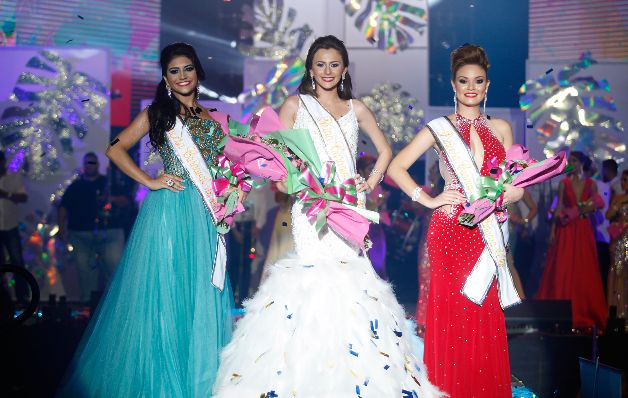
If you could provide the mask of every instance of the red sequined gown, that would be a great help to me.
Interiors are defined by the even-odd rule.
[[[546,263],[537,295],[539,299],[555,299],[571,300],[573,326],[577,328],[589,328],[596,324],[601,329],[605,328],[607,310],[597,257],[595,238],[593,228],[588,218],[578,217],[564,225],[556,224],[554,241],[548,251]],[[566,211],[577,207],[578,201],[570,179],[566,176],[561,182],[564,186],[562,208]],[[580,201],[584,202],[589,200],[593,194],[592,187],[594,183],[590,178],[585,181]]]
[[[467,277],[471,272],[485,245],[479,229],[466,227],[458,224],[457,219],[464,205],[442,207],[434,211],[428,230],[428,251],[431,270],[426,323],[425,344],[425,361],[430,381],[453,398],[466,397],[511,397],[511,382],[504,314],[498,300],[497,285],[493,283],[483,304],[479,306],[462,295],[461,291]],[[458,129],[465,142],[470,146],[470,133],[472,124],[482,143],[484,151],[481,175],[489,175],[488,161],[495,157],[500,161],[505,157],[504,147],[488,127],[486,119],[482,116],[472,121],[456,115]],[[441,152],[440,156],[441,172],[446,182],[445,189],[460,189],[458,181]]]

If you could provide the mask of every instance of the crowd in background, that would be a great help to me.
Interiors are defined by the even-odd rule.
[[[572,299],[574,327],[604,327],[608,317],[626,318],[626,300],[628,252],[628,170],[620,172],[618,163],[612,158],[597,162],[579,151],[570,154],[571,172],[552,184],[560,189],[542,188],[527,192],[521,202],[508,206],[510,235],[508,260],[519,295],[523,298]],[[131,190],[112,184],[111,173],[101,175],[97,154],[89,153],[84,156],[83,172],[67,189],[57,205],[58,239],[67,248],[66,271],[73,268],[78,276],[78,291],[73,293],[75,301],[90,302],[105,288],[120,258],[128,231],[138,210]],[[416,314],[419,333],[423,332],[429,280],[429,261],[426,250],[426,233],[431,211],[405,197],[390,179],[386,178],[381,186],[368,195],[367,207],[380,213],[380,224],[372,224],[369,234],[373,244],[368,254],[377,273],[394,285],[401,302],[410,303],[416,299]],[[252,295],[263,278],[265,267],[293,248],[290,210],[293,200],[269,184],[252,192],[245,203],[249,210],[236,220],[228,239],[229,253],[228,268],[237,304]],[[19,229],[19,206],[29,198],[19,175],[8,171],[6,158],[3,152],[0,156],[0,242],[4,263],[25,266]],[[437,162],[428,167],[425,191],[438,192],[444,189]],[[14,298],[20,303],[27,301],[28,291],[23,281],[15,277]],[[361,174],[368,175],[376,159],[368,155],[359,157],[357,168]]]

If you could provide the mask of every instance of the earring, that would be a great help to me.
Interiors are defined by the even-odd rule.
[[[315,90],[316,88],[315,82],[313,74],[311,74],[311,80],[312,90]]]
[[[343,92],[344,92],[344,86],[345,74],[343,74],[342,77],[340,85],[340,91]]]
[[[456,93],[454,90],[453,102],[454,100],[454,113],[457,113],[457,100]]]
[[[486,106],[487,98],[487,94],[485,94],[485,97],[483,101],[483,114],[486,115]]]
[[[169,98],[172,98],[172,93],[171,88],[167,85],[166,84],[167,93]]]
[[[200,96],[200,90],[198,84],[196,87],[196,99],[199,100]]]

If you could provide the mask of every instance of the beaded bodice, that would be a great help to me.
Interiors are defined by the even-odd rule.
[[[354,163],[356,158],[359,129],[358,122],[352,104],[349,112],[337,120],[343,133],[344,138],[337,134],[329,134],[323,141],[322,134],[328,134],[326,126],[337,123],[329,115],[317,119],[318,125],[312,118],[300,100],[299,108],[295,120],[294,128],[304,128],[310,130],[310,135],[315,145],[321,162],[331,160],[330,156],[342,161],[344,157],[337,155],[336,151],[342,151],[348,144]],[[293,235],[295,243],[295,249],[301,258],[314,258],[322,256],[343,259],[355,258],[358,254],[358,249],[350,245],[336,234],[325,227],[321,233],[317,233],[315,228],[305,215],[301,204],[298,200],[293,207],[292,213],[293,227]],[[319,124],[324,131],[319,131]],[[338,169],[342,169],[342,165],[338,165]]]
[[[491,129],[488,125],[487,121],[482,114],[474,120],[467,119],[456,113],[456,127],[459,133],[469,148],[471,147],[471,127],[473,126],[481,142],[481,148],[476,148],[476,151],[483,152],[482,162],[481,167],[478,167],[481,175],[489,175],[489,164],[492,159],[497,159],[497,163],[505,159],[505,151],[503,146]],[[446,185],[446,189],[455,189],[459,187],[459,183],[444,154],[439,150],[439,166],[441,174],[445,181]],[[472,154],[474,158],[478,158],[478,154]]]
[[[505,150],[503,146],[489,126],[486,119],[482,114],[473,120],[468,119],[456,113],[456,122],[454,123],[460,135],[469,148],[471,148],[471,126],[475,130],[481,142],[480,148],[473,148],[479,153],[471,153],[475,161],[481,159],[482,163],[478,168],[481,175],[489,175],[490,169],[490,161],[495,158],[499,163],[505,159]],[[439,159],[439,170],[445,182],[444,190],[455,189],[462,192],[462,189],[456,176],[445,155],[442,151],[438,151]],[[457,210],[461,210],[463,205],[457,205],[455,209],[451,209],[450,206],[444,206],[444,210],[454,214]]]
[[[221,151],[219,147],[220,143],[224,136],[220,123],[212,119],[202,119],[186,118],[184,121],[185,126],[187,127],[192,139],[199,149],[203,157],[208,165],[217,163],[217,158]],[[188,176],[187,172],[175,154],[174,150],[167,141],[158,148],[159,154],[163,160],[165,173],[176,175],[186,179]]]

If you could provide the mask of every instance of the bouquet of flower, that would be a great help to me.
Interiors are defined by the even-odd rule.
[[[520,145],[513,145],[507,150],[505,160],[499,163],[494,158],[491,162],[490,176],[480,176],[480,192],[471,196],[471,202],[459,216],[458,222],[463,225],[472,227],[482,221],[499,208],[503,207],[503,198],[504,184],[510,184],[514,186],[523,188],[546,180],[564,172],[567,161],[566,152],[561,152],[542,161],[536,161],[529,156],[528,149]]]
[[[229,126],[230,134],[226,141],[224,153],[228,159],[242,166],[243,170],[253,176],[274,181],[287,181],[289,194],[297,194],[304,205],[308,219],[314,223],[318,232],[326,225],[350,242],[364,248],[366,235],[368,231],[369,221],[378,222],[378,213],[356,207],[357,201],[357,193],[355,181],[351,178],[340,183],[335,180],[336,173],[334,161],[321,165],[313,142],[307,129],[285,129],[281,123],[277,114],[270,108],[266,106],[260,116],[255,116],[248,126],[231,120]]]
[[[250,176],[240,164],[227,158],[224,153],[226,141],[226,136],[218,147],[224,152],[218,156],[216,160],[216,164],[210,166],[210,171],[212,178],[212,188],[216,197],[217,201],[212,210],[216,218],[218,232],[223,234],[229,231],[236,215],[245,211],[245,209],[239,198],[238,191],[249,192],[255,184],[252,180]],[[212,116],[222,125],[223,131],[227,131],[228,121],[228,115],[216,111]]]

